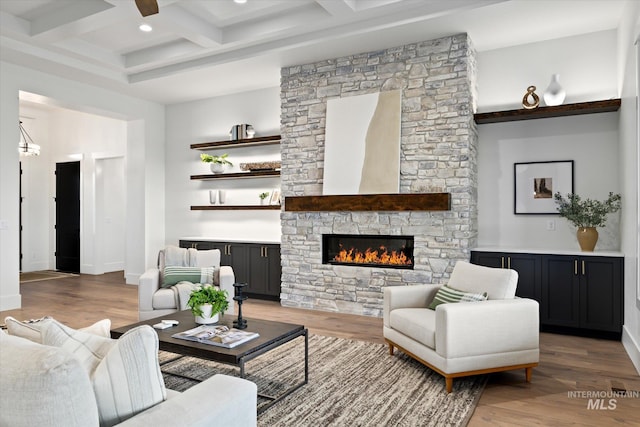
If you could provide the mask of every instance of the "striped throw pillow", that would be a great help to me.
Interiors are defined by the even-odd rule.
[[[440,288],[428,308],[434,310],[438,305],[447,303],[470,302],[487,300],[488,292],[480,293],[470,293],[454,289],[445,285]]]
[[[165,400],[166,391],[158,360],[158,336],[154,329],[147,325],[139,326],[128,331],[117,340],[98,336],[73,329],[52,320],[43,331],[43,344],[61,348],[73,354],[89,375],[97,404],[101,427],[113,426]]]
[[[166,266],[164,270],[164,279],[162,287],[167,287],[172,286],[182,281],[187,281],[192,283],[209,284],[213,284],[214,267],[193,267],[171,266]]]

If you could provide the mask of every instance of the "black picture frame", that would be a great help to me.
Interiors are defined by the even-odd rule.
[[[553,195],[559,191],[563,196],[569,193],[574,193],[574,160],[548,161],[514,163],[514,215],[558,215]]]

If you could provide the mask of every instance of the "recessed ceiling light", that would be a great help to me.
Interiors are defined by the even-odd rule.
[[[139,30],[145,32],[150,32],[154,29],[148,24],[144,23],[139,25]]]
[[[248,1],[246,0],[234,0],[235,3],[240,4],[244,4]]]

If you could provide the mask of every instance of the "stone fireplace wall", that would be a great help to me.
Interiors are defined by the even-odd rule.
[[[322,195],[326,107],[327,99],[398,89],[402,90],[401,161],[400,193],[450,192],[452,199],[452,210],[443,212],[282,212],[282,269],[281,304],[287,306],[377,316],[381,316],[383,302],[382,287],[426,283],[445,283],[457,260],[469,260],[469,250],[475,245],[477,234],[477,165],[477,129],[473,120],[475,89],[475,53],[467,34],[453,36],[376,51],[284,68],[281,72],[281,148],[282,160],[281,187],[285,205],[287,196]],[[415,270],[322,265],[322,233],[415,235]]]

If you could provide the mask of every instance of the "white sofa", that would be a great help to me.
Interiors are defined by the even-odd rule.
[[[224,312],[231,315],[235,314],[235,305],[233,299],[235,292],[234,286],[235,278],[232,266],[220,266],[220,250],[198,250],[191,248],[187,249],[169,246],[159,252],[157,267],[148,269],[139,279],[138,297],[139,301],[139,320],[141,321],[170,314],[177,311],[186,309],[183,302],[181,307],[179,294],[174,287],[163,287],[164,272],[165,266],[215,267],[213,284],[228,292],[229,308]]]
[[[257,387],[253,382],[230,376],[216,375],[182,393],[165,389],[157,361],[157,334],[150,327],[146,326],[133,333],[126,345],[119,347],[108,338],[96,336],[89,344],[94,357],[104,349],[108,350],[96,368],[88,369],[81,351],[72,352],[66,342],[58,346],[46,345],[0,331],[0,425],[15,427],[39,426],[54,427],[89,427],[93,426],[158,427],[196,426],[249,427],[257,425]],[[87,334],[58,326],[59,335],[66,339],[68,334],[87,338]],[[77,340],[72,343],[73,348],[82,347]],[[152,362],[148,366],[143,363],[146,357]],[[130,407],[135,407],[131,412],[124,412]],[[157,403],[148,404],[151,398]],[[119,364],[130,365],[122,368]],[[106,365],[104,370],[99,365]],[[96,340],[100,345],[94,346]]]
[[[532,368],[539,364],[539,310],[537,301],[515,297],[518,275],[514,270],[490,268],[459,261],[455,266],[447,286],[470,293],[487,293],[488,300],[476,302],[445,303],[436,306],[434,310],[427,308],[442,285],[418,285],[384,288],[383,334],[392,356],[396,348],[444,376],[447,392],[452,392],[453,378],[516,369],[525,369],[527,383],[531,380]]]

